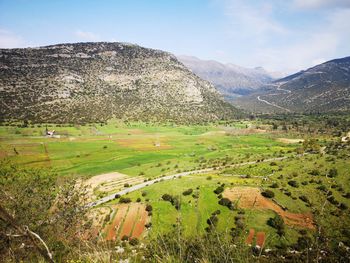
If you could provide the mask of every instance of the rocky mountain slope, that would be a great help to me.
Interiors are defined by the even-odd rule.
[[[62,44],[37,48],[15,49],[0,49],[0,115],[2,120],[31,120],[37,122],[89,122],[104,121],[113,117],[126,119],[141,120],[170,120],[180,122],[197,122],[231,118],[235,117],[240,114],[238,110],[226,103],[212,85],[196,76],[191,72],[172,55],[166,52],[123,43],[92,43]]]
[[[263,92],[259,92],[248,97],[235,99],[234,104],[244,109],[257,112],[319,112],[346,111],[350,111],[350,57],[347,57],[339,59],[335,59],[278,80],[271,84],[265,86]]]
[[[200,77],[210,82],[224,95],[228,97],[240,95],[246,95],[265,84],[270,82],[274,79],[270,74],[260,67],[252,69],[245,68],[232,64],[223,64],[213,60],[208,61],[199,59],[191,56],[177,56],[178,59],[194,73]]]

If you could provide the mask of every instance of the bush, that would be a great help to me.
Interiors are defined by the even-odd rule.
[[[232,202],[232,201],[227,198],[221,198],[218,203],[223,206],[225,206],[229,208],[231,210],[235,209],[234,208],[234,206]]]
[[[214,193],[218,195],[219,194],[223,192],[224,191],[224,187],[222,186],[217,187],[214,191]]]
[[[166,201],[172,202],[171,203],[175,208],[175,209],[179,210],[181,206],[180,202],[177,197],[172,196],[168,194],[164,194],[162,197],[162,198],[165,202]]]
[[[147,192],[143,191],[142,194],[142,195],[144,198],[147,194]]]
[[[212,215],[208,220],[207,218],[207,224],[210,226],[215,226],[213,227],[217,226],[218,222],[218,217],[216,215]]]
[[[135,246],[139,244],[139,240],[135,237],[133,239],[132,237],[129,241],[129,244],[133,246]]]
[[[131,199],[127,197],[122,197],[119,199],[119,203],[130,203],[131,201]]]
[[[124,187],[129,187],[130,186],[127,182],[126,184],[125,182]]]
[[[115,196],[115,199],[119,199],[120,197],[119,193],[118,195],[117,193]]]
[[[275,182],[276,183],[274,183],[269,187],[274,188],[278,188],[279,186],[279,184]]]
[[[183,192],[184,197],[185,196],[192,194],[193,190],[191,189],[189,189]]]
[[[270,198],[273,198],[275,195],[273,191],[269,190],[266,190],[261,193],[264,197]]]
[[[153,209],[152,205],[148,204],[147,203],[145,210],[148,212],[152,211]]]
[[[212,215],[218,215],[222,212],[219,210],[217,210],[213,212]]]
[[[296,188],[300,186],[299,185],[297,181],[293,180],[289,181],[288,180],[288,184],[291,186]]]
[[[316,188],[319,190],[325,192],[327,192],[327,187],[325,185],[321,185]]]
[[[304,202],[309,204],[310,202],[308,198],[304,195],[300,195],[302,196],[298,196],[300,197],[298,198]]]
[[[341,210],[345,210],[349,208],[348,207],[345,203],[341,203],[339,206],[339,207]]]
[[[282,217],[278,215],[277,215],[273,218],[269,218],[269,220],[267,222],[268,225],[276,229],[279,236],[283,236],[285,233],[284,227],[285,228],[284,222]]]
[[[136,202],[141,202],[141,198],[139,196],[136,200]]]
[[[163,200],[166,201],[171,201],[172,200],[172,196],[168,194],[164,194],[162,197]]]
[[[315,176],[321,175],[320,174],[319,170],[315,169],[314,169],[308,174]]]

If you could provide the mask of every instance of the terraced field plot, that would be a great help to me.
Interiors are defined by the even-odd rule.
[[[121,204],[114,206],[113,205],[114,213],[110,223],[105,228],[106,240],[114,240],[122,238],[123,236],[134,237],[139,238],[144,231],[146,223],[148,219],[147,211],[145,209],[145,205],[140,204],[136,203],[132,203],[130,204]]]
[[[117,192],[125,188],[135,184],[138,184],[144,181],[144,178],[141,176],[130,176],[116,172],[111,173],[103,174],[91,177],[83,183],[88,187],[90,194],[95,196],[95,198],[98,196],[108,195],[110,193]]]
[[[228,198],[237,203],[239,207],[247,209],[268,209],[273,211],[280,215],[284,220],[286,224],[299,226],[302,227],[314,229],[315,227],[312,214],[310,213],[301,214],[293,213],[286,211],[280,206],[271,200],[261,195],[261,191],[259,188],[249,187],[235,187],[230,189],[225,189],[223,196]]]

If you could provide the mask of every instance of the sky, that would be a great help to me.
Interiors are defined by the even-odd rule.
[[[263,67],[269,71],[292,73],[335,58],[350,56],[350,0],[0,0],[0,48],[36,47],[50,44],[99,41],[127,42],[146,47],[164,50],[179,55],[191,55],[203,59],[235,64],[246,67]]]

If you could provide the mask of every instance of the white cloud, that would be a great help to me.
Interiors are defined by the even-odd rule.
[[[225,13],[228,18],[230,27],[228,31],[230,38],[231,46],[235,48],[235,57],[240,61],[235,60],[231,61],[234,63],[252,67],[261,66],[271,71],[282,71],[292,73],[338,57],[350,55],[350,12],[350,8],[344,8],[350,5],[350,0],[295,0],[292,2],[273,0],[258,1],[238,0],[226,0],[224,5]],[[298,5],[304,9],[301,14],[299,8],[290,8]],[[295,23],[301,15],[303,19],[299,23]],[[324,7],[324,9],[318,11],[315,9]],[[313,16],[308,17],[311,11]],[[315,8],[308,10],[309,6]],[[283,15],[286,15],[285,20]]]
[[[78,30],[75,32],[75,36],[82,40],[87,41],[99,41],[100,39],[99,35],[95,34],[94,33],[85,31]]]
[[[250,39],[254,39],[260,43],[264,43],[268,35],[275,34],[285,34],[289,31],[283,25],[273,18],[272,14],[273,14],[275,6],[267,1],[259,3],[253,3],[248,1],[240,0],[227,0],[226,3],[226,14],[229,18],[231,23],[232,28],[234,31],[235,37],[237,37],[238,33],[240,38]]]
[[[325,26],[321,27],[317,30],[311,31],[310,29],[308,36],[300,41],[295,43],[279,47],[278,49],[266,48],[259,49],[254,54],[256,58],[260,61],[262,65],[270,69],[275,70],[283,69],[291,72],[310,67],[334,58],[337,58],[340,51],[349,52],[345,55],[350,55],[350,49],[347,44],[350,43],[350,20],[348,19],[350,16],[350,9],[342,9],[329,14],[326,19]],[[255,59],[252,56],[251,59]]]
[[[295,7],[307,9],[322,8],[333,8],[333,7],[337,8],[346,7],[350,7],[350,1],[348,0],[294,0]]]
[[[16,48],[25,47],[26,43],[22,38],[22,37],[19,36],[10,31],[3,29],[0,28],[0,48]]]

